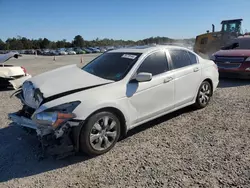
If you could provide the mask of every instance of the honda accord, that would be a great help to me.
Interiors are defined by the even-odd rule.
[[[69,65],[52,70],[33,77],[24,82],[21,88],[13,94],[22,101],[23,106],[21,110],[9,114],[9,118],[18,125],[36,130],[36,134],[40,139],[45,148],[55,153],[66,152],[78,152],[80,151],[93,156],[103,154],[113,148],[119,138],[126,135],[127,131],[133,128],[156,118],[193,104],[196,108],[203,108],[207,106],[219,82],[218,77],[218,70],[216,65],[213,61],[201,58],[199,55],[186,48],[174,46],[162,45],[156,45],[152,46],[133,47],[109,51],[97,57],[81,68],[75,65]]]

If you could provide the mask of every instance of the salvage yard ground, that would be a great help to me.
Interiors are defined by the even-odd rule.
[[[127,137],[121,141],[109,152],[101,156],[90,159],[84,156],[74,156],[58,161],[51,159],[38,160],[38,142],[34,136],[30,135],[17,126],[9,126],[10,122],[7,118],[7,114],[21,108],[18,100],[10,97],[12,90],[0,90],[0,184],[0,188],[29,187],[33,188],[38,187],[85,187],[182,187],[250,187],[250,81],[230,80],[222,79],[209,106],[204,109],[195,111],[190,108],[186,108],[150,122],[130,131]],[[30,74],[35,75],[68,64],[77,64],[81,66],[79,55],[67,56],[58,56],[54,62],[52,56],[40,56],[38,57],[26,55],[17,60],[13,58],[7,64],[15,64],[24,66]],[[95,54],[84,55],[84,64],[96,56]]]

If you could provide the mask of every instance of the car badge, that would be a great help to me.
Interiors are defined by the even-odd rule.
[[[230,64],[230,62],[228,61],[226,61],[225,64]]]

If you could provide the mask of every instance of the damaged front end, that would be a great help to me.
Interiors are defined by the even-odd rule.
[[[23,84],[22,88],[17,91],[12,95],[14,95],[21,100],[23,105],[22,109],[17,112],[8,114],[8,116],[15,124],[35,130],[40,141],[43,149],[43,154],[55,155],[59,157],[67,156],[74,153],[78,150],[78,146],[75,134],[74,128],[78,130],[81,121],[74,119],[77,117],[73,112],[76,107],[82,102],[78,101],[74,101],[47,108],[42,105],[45,100],[42,94],[39,89],[34,87],[32,83],[27,81]],[[75,131],[78,133],[80,131]]]

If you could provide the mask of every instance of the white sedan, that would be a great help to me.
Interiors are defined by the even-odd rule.
[[[46,148],[51,146],[56,153],[55,140],[60,151],[81,151],[93,156],[103,154],[112,148],[120,137],[126,135],[127,131],[146,122],[169,113],[190,105],[194,105],[198,108],[203,108],[207,106],[219,82],[218,77],[219,76],[217,66],[213,61],[204,59],[186,48],[173,46],[158,45],[160,46],[152,46],[128,48],[109,51],[99,56],[83,67],[80,68],[75,65],[66,66],[41,74],[30,79],[24,83],[22,89],[16,92],[16,96],[23,102],[23,108],[19,112],[9,114],[9,118],[13,120],[17,124],[25,127],[29,127],[36,130],[38,136],[42,138],[42,143],[46,141]]]

